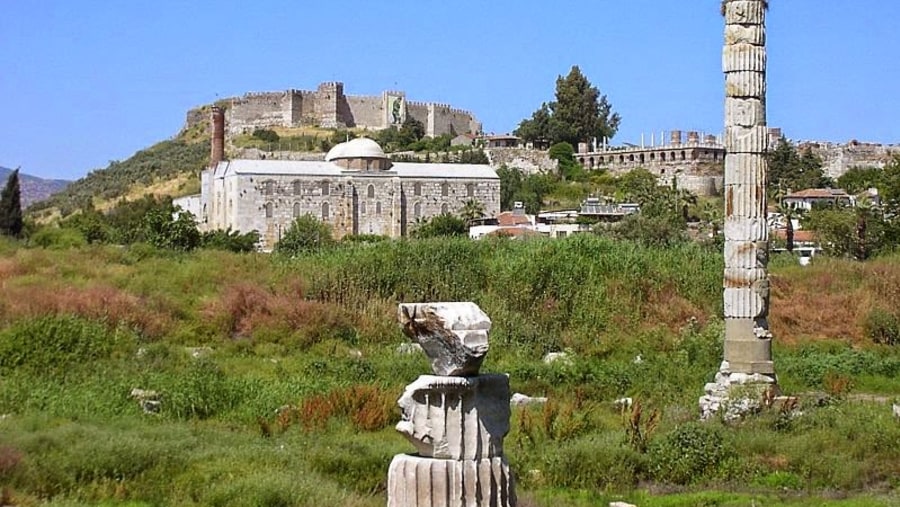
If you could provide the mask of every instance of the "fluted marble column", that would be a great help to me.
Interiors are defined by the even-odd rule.
[[[771,352],[771,337],[767,319],[769,306],[767,201],[766,197],[767,171],[766,155],[768,140],[766,121],[766,37],[765,26],[766,0],[729,0],[724,3],[725,17],[725,43],[723,53],[723,70],[725,74],[725,146],[727,151],[725,169],[725,266],[724,279],[725,357],[731,372],[773,375],[774,369]]]
[[[725,78],[725,180],[724,315],[725,323],[724,360],[714,383],[706,384],[706,395],[701,400],[702,417],[709,417],[725,405],[733,385],[775,385],[775,372],[771,349],[772,336],[769,330],[768,315],[770,296],[768,273],[767,169],[768,130],[766,126],[766,70],[767,62],[765,20],[767,7],[767,0],[724,0],[722,4],[725,26],[722,66]],[[754,404],[743,400],[742,405],[752,409]]]

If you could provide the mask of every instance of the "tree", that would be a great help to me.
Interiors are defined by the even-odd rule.
[[[306,214],[297,218],[279,241],[274,245],[274,251],[279,254],[294,255],[302,253],[318,251],[332,246],[334,242],[330,226],[311,214]]]
[[[549,103],[545,103],[528,119],[521,122],[515,133],[527,141],[548,140],[553,143],[567,142],[576,147],[579,142],[589,142],[596,138],[613,137],[617,131],[621,117],[612,111],[612,107],[605,95],[601,95],[597,87],[593,86],[577,66],[573,66],[567,76],[558,76],[556,83],[556,100]]]
[[[776,212],[780,214],[785,220],[785,228],[786,250],[792,253],[794,249],[794,233],[793,220],[799,218],[802,212],[798,209],[780,202],[776,207]]]
[[[201,242],[201,236],[197,228],[196,221],[194,215],[179,208],[170,206],[169,209],[163,208],[150,211],[143,219],[143,227],[146,240],[158,248],[185,251],[190,251],[198,247]]]
[[[548,154],[549,158],[558,161],[558,172],[563,180],[572,181],[581,181],[585,176],[583,169],[575,158],[573,146],[567,142],[559,142],[551,146]]]
[[[24,224],[21,206],[21,193],[19,181],[19,170],[17,167],[9,176],[6,184],[0,196],[0,233],[7,236],[18,237],[21,235]]]
[[[823,174],[822,168],[823,162],[809,147],[804,148],[800,153],[791,142],[782,136],[774,150],[768,154],[768,164],[770,188],[781,188],[795,191],[812,188],[832,187],[834,182]]]
[[[447,213],[435,216],[423,224],[419,226],[412,232],[412,236],[419,239],[442,236],[465,236],[468,232],[468,228],[466,223],[463,219]]]
[[[460,216],[465,220],[467,224],[470,224],[477,220],[481,219],[484,215],[485,208],[482,202],[471,198],[470,200],[466,201],[463,207],[460,211]]]

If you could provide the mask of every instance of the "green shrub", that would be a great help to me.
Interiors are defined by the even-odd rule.
[[[714,474],[717,468],[731,453],[719,428],[709,423],[690,422],[680,426],[671,432],[654,440],[650,447],[649,460],[652,465],[651,472],[655,479],[665,482],[684,485],[698,482]]]
[[[35,245],[43,248],[54,249],[66,249],[80,247],[86,245],[87,241],[82,233],[76,229],[47,226],[39,229],[31,236],[30,241]]]
[[[174,381],[163,389],[163,411],[182,419],[194,418],[203,419],[210,418],[236,406],[242,397],[243,391],[241,383],[228,378],[222,370],[211,360],[207,358],[201,358],[192,362],[184,373],[175,377]]]
[[[877,344],[892,345],[900,345],[900,315],[880,308],[873,308],[867,315],[864,325],[864,329],[867,337]]]
[[[123,339],[119,331],[111,331],[102,324],[77,317],[61,315],[63,316],[47,316],[19,322],[0,333],[0,371],[23,367],[37,371],[46,370],[53,370],[76,365],[88,365],[98,360],[108,358],[116,347]]]

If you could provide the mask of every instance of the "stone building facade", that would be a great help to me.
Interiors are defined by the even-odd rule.
[[[674,179],[679,187],[689,190],[699,195],[719,195],[722,191],[724,180],[725,147],[714,135],[701,136],[698,132],[690,131],[684,140],[682,131],[677,130],[669,132],[669,142],[665,144],[646,146],[606,147],[590,150],[587,144],[580,145],[576,158],[581,165],[587,169],[605,169],[616,175],[621,175],[638,168],[646,169],[658,177],[660,184],[670,185]]]
[[[408,101],[404,91],[385,91],[376,96],[363,96],[345,95],[342,82],[326,82],[318,85],[316,90],[290,90],[247,94],[216,102],[225,108],[229,134],[233,134],[251,131],[257,128],[315,126],[326,128],[362,128],[378,130],[401,124],[409,117],[418,120],[424,125],[427,136],[437,136],[450,133],[461,134],[479,134],[483,127],[473,113],[444,104],[436,103]],[[201,107],[187,112],[186,129],[206,120],[206,114]]]
[[[261,234],[261,249],[270,250],[298,217],[309,214],[330,225],[336,238],[354,234],[375,234],[396,238],[407,236],[416,223],[444,213],[458,213],[472,199],[481,205],[485,217],[496,217],[500,210],[500,179],[488,165],[461,164],[400,163],[391,161],[373,140],[359,138],[335,146],[321,161],[270,160],[224,160],[224,153],[212,152],[211,167],[201,173],[201,194],[179,199],[176,203],[194,214],[202,231],[228,229],[244,232],[257,231]],[[223,112],[215,110],[213,114],[213,133],[222,132],[216,122],[224,124]],[[222,144],[213,141],[214,150]]]

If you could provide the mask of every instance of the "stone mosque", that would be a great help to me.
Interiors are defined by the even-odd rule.
[[[391,161],[376,142],[367,138],[358,138],[334,146],[321,161],[268,160],[226,160],[224,152],[225,114],[220,108],[212,108],[212,145],[210,167],[201,173],[201,194],[176,199],[175,204],[196,215],[200,231],[229,229],[243,233],[257,231],[260,235],[260,249],[271,250],[297,217],[309,214],[330,225],[336,239],[348,235],[371,234],[397,238],[407,236],[415,225],[444,213],[457,213],[470,201],[474,200],[482,206],[485,217],[496,217],[500,210],[500,181],[496,172],[485,164],[405,163]]]

